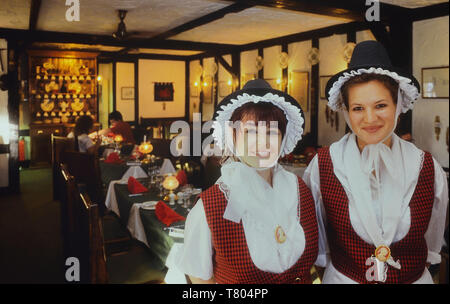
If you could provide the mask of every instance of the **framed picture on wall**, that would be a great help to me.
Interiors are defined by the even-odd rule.
[[[305,112],[309,111],[309,72],[295,71],[291,71],[289,77],[289,86],[288,90],[290,95],[295,98]]]
[[[219,97],[225,97],[232,93],[232,84],[227,81],[220,81],[219,84]]]
[[[436,67],[422,68],[422,81],[421,85],[422,91],[422,98],[426,99],[430,99],[449,98],[449,66],[443,67]]]
[[[203,94],[203,103],[208,104],[214,103],[213,102],[213,77],[208,75],[208,76],[203,77],[203,84],[202,88]]]
[[[326,99],[326,94],[325,89],[326,91],[326,85],[328,81],[332,76],[333,75],[323,75],[325,76],[320,76],[320,99]]]
[[[131,100],[135,99],[135,91],[134,87],[121,87],[121,99],[124,100]]]
[[[173,83],[155,82],[154,85],[154,101],[156,101],[167,102],[174,101],[174,90]]]

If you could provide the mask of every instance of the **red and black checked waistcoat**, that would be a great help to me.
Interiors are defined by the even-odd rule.
[[[369,267],[365,265],[366,259],[374,254],[375,246],[367,243],[358,236],[352,227],[349,215],[348,199],[342,186],[333,171],[333,166],[328,148],[321,148],[318,153],[320,177],[320,188],[326,214],[327,222],[326,230],[332,263],[337,270],[351,279],[360,283],[379,283],[377,282],[368,282],[366,278],[366,272]],[[419,279],[424,273],[428,251],[424,235],[428,227],[434,200],[434,166],[432,156],[425,151],[424,161],[414,193],[409,204],[411,215],[411,223],[409,232],[403,239],[390,245],[392,257],[402,265],[400,271],[388,265],[387,279],[385,283],[411,283]]]
[[[211,231],[213,248],[214,250],[213,259],[214,277],[217,283],[244,284],[259,284],[268,283],[272,284],[299,283],[311,283],[310,271],[313,264],[316,261],[318,252],[318,232],[314,201],[310,190],[302,180],[298,178],[299,189],[298,189],[301,200],[299,205],[300,217],[300,222],[305,234],[305,248],[303,254],[293,266],[284,272],[279,274],[262,271],[255,266],[251,258],[246,241],[242,222],[237,223],[224,219],[223,216],[227,203],[227,199],[217,184],[209,188],[200,195],[203,202],[205,212],[208,224]]]

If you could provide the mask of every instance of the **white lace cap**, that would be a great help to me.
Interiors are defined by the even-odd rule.
[[[401,76],[394,72],[380,68],[373,68],[366,69],[362,68],[357,70],[352,70],[352,71],[343,73],[333,85],[329,91],[328,106],[334,111],[342,111],[346,110],[343,101],[341,93],[341,88],[346,81],[355,76],[360,75],[364,73],[369,73],[376,74],[385,75],[389,76],[398,82],[400,91],[401,90],[403,97],[401,104],[401,111],[403,114],[414,107],[414,103],[419,96],[419,92],[417,87],[413,85],[412,80],[408,78]]]
[[[212,126],[213,130],[212,135],[216,142],[217,146],[224,150],[227,145],[233,152],[232,148],[233,144],[230,138],[226,139],[226,134],[225,129],[234,111],[238,108],[249,102],[269,102],[283,110],[287,120],[286,133],[282,142],[280,158],[281,157],[292,152],[298,141],[302,138],[303,130],[302,126],[304,122],[304,119],[299,108],[286,101],[284,97],[276,95],[277,94],[268,93],[263,96],[251,95],[245,93],[230,100],[228,104],[220,107],[222,110],[217,111],[217,116]]]

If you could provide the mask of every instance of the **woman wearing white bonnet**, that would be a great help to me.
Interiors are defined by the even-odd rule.
[[[319,256],[316,265],[326,268],[322,283],[434,283],[428,269],[428,265],[440,263],[440,251],[442,246],[448,200],[448,188],[445,174],[439,164],[430,154],[419,149],[413,144],[399,138],[394,132],[399,114],[410,110],[419,95],[420,86],[412,75],[392,66],[386,51],[382,45],[375,41],[363,41],[355,47],[348,69],[333,76],[327,84],[326,89],[329,107],[333,110],[342,112],[351,131],[328,148],[321,148],[304,173],[304,180],[310,188],[315,199],[319,226]]]
[[[318,244],[318,232],[314,201],[310,191],[302,180],[278,164],[278,159],[293,150],[303,134],[304,116],[298,102],[286,93],[272,89],[268,83],[263,80],[258,79],[250,81],[241,89],[224,98],[217,108],[214,116],[213,135],[216,143],[227,155],[221,168],[221,176],[213,186],[202,192],[199,199],[186,219],[184,244],[176,258],[176,266],[191,278],[192,283],[311,283],[310,270],[317,258]]]

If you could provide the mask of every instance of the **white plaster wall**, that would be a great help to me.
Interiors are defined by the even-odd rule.
[[[446,131],[449,125],[449,99],[425,99],[419,98],[413,111],[413,118],[412,135],[416,144],[419,148],[430,152],[443,167],[449,167],[449,156],[446,143]],[[413,72],[418,81],[421,82],[421,69],[425,67],[449,66],[449,16],[415,22],[413,24]],[[441,127],[441,132],[439,141],[436,140],[434,126],[434,121],[436,115],[440,115]]]
[[[305,115],[305,119],[304,134],[310,132],[311,126],[310,116],[311,100],[311,90],[310,92],[311,84],[311,66],[307,59],[307,55],[312,45],[311,40],[306,41],[294,43],[288,45],[288,53],[289,57],[288,66],[288,76],[292,71],[299,72],[309,72],[309,95],[308,93],[309,102],[308,100],[309,105],[308,109],[303,109]]]
[[[8,91],[0,91],[0,144],[9,144],[9,125],[8,102]],[[9,186],[9,168],[8,164],[9,156],[8,154],[0,154],[0,188]],[[5,50],[0,52],[2,59],[4,70],[0,71],[0,75],[1,75],[7,72],[7,55]],[[7,43],[5,39],[0,39],[0,49],[7,49]]]
[[[256,67],[256,59],[258,55],[258,50],[251,50],[249,51],[241,52],[240,57],[240,71],[241,75],[240,76],[241,86],[242,88],[245,84],[242,79],[247,74],[251,74],[255,75],[255,78],[258,78],[258,71]]]
[[[189,67],[190,86],[190,90],[189,115],[189,120],[192,121],[193,119],[193,113],[197,113],[200,112],[199,104],[200,100],[199,96],[200,80],[202,74],[200,71],[201,66],[199,60],[194,60],[196,61],[191,61]],[[194,85],[197,81],[197,87],[194,87]],[[194,94],[194,89],[198,93]]]
[[[281,79],[282,77],[282,69],[280,66],[279,61],[279,57],[281,53],[281,46],[272,46],[274,47],[265,48],[263,52],[264,56],[263,55],[264,61],[264,79]],[[281,88],[282,87],[272,84],[272,88],[280,90]]]
[[[375,38],[370,30],[366,30],[364,31],[360,31],[356,33],[356,43],[357,43],[368,40],[376,40],[376,38]]]
[[[121,98],[121,87],[133,87],[134,89],[135,83],[134,78],[135,72],[134,67],[134,63],[117,62],[116,67],[116,110],[121,112],[124,121],[135,121],[135,99],[130,100]]]
[[[319,65],[319,76],[332,75],[347,68],[347,63],[344,59],[343,54],[343,50],[347,42],[347,35],[334,35],[326,38],[319,39],[320,60]],[[335,124],[327,123],[326,120],[325,110],[327,106],[327,99],[319,99],[318,114],[318,145],[324,146],[328,146],[337,141],[345,134],[345,128],[346,124],[342,114],[338,112],[339,128],[337,132],[336,129]],[[336,114],[329,110],[330,114],[334,116]]]
[[[232,76],[219,62],[218,67],[218,90],[217,88],[218,96],[218,103],[220,103],[224,97],[228,94],[232,92],[232,80],[233,82]],[[231,67],[232,64],[232,60],[231,55],[224,55],[223,58]],[[231,85],[227,84],[231,81]],[[221,85],[222,87],[223,90],[221,90]]]
[[[139,112],[140,117],[149,118],[182,117],[184,117],[185,113],[185,61],[179,61],[157,60],[139,59]],[[163,102],[154,102],[154,82],[173,82],[174,90],[174,102],[165,102],[166,107],[164,111],[163,106]]]
[[[101,87],[101,96],[99,96],[99,108],[98,119],[101,124],[102,128],[106,128],[109,124],[108,117],[109,113],[112,112],[112,93],[111,95],[112,87],[112,82],[113,78],[112,71],[112,63],[103,63],[99,65],[99,70],[98,74],[102,77],[101,81],[99,85],[99,90]]]
[[[204,77],[202,87],[202,91],[211,90],[211,86],[215,85],[214,80],[215,73],[213,67],[215,61],[213,57],[203,59],[203,75]],[[213,99],[211,103],[203,103],[202,108],[202,121],[207,121],[212,119],[214,112],[214,102],[215,98],[214,96],[216,93],[216,88],[214,88],[211,94]]]

